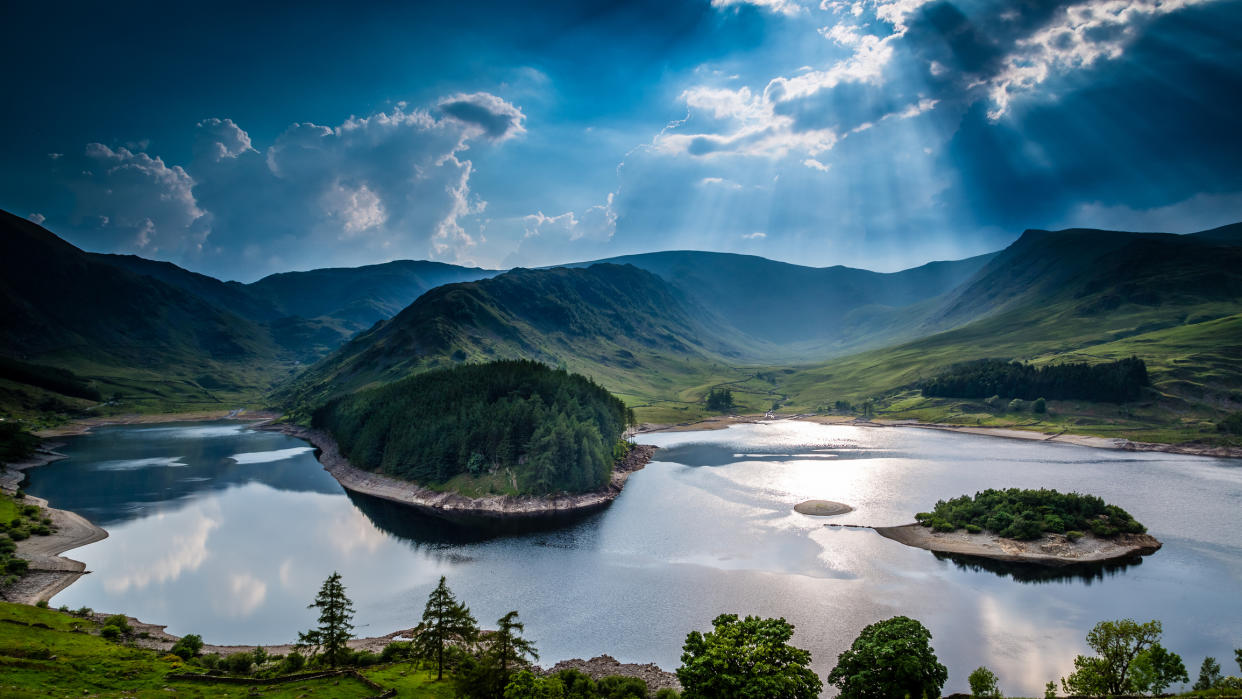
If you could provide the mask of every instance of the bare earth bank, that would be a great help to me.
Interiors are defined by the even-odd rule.
[[[614,468],[609,484],[601,490],[584,493],[547,496],[542,497],[499,495],[471,498],[455,493],[437,491],[400,479],[356,468],[342,455],[336,442],[325,432],[283,423],[259,426],[258,429],[274,430],[308,441],[320,450],[318,458],[328,472],[346,489],[411,507],[432,515],[453,515],[500,518],[516,518],[583,513],[605,507],[620,494],[631,473],[641,469],[649,462],[656,448],[649,445],[635,445],[625,460]]]
[[[4,589],[2,596],[6,601],[30,604],[48,600],[87,573],[85,563],[61,556],[64,552],[107,538],[108,532],[73,512],[47,507],[47,501],[33,496],[28,496],[21,502],[42,506],[46,515],[52,518],[55,531],[49,536],[33,536],[17,543],[17,554],[29,562],[29,572],[12,585]]]
[[[907,545],[940,553],[972,556],[1010,562],[1029,563],[1055,567],[1089,563],[1104,563],[1129,559],[1139,555],[1151,555],[1163,545],[1150,534],[1122,534],[1112,538],[1101,538],[1089,533],[1074,543],[1062,534],[1046,534],[1041,538],[1029,541],[1019,541],[985,533],[971,534],[961,530],[953,532],[938,532],[918,524],[910,524],[901,526],[873,528],[880,535]]]

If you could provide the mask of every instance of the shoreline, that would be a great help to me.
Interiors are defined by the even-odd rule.
[[[1065,431],[1053,433],[1009,427],[973,426],[922,422],[914,419],[873,420],[843,416],[804,414],[778,416],[738,415],[710,417],[696,421],[671,424],[643,423],[635,433],[706,431],[726,429],[734,424],[757,424],[786,420],[794,420],[819,424],[882,428],[899,427],[929,429],[1011,439],[1019,439],[1127,451],[1155,452],[1221,458],[1242,458],[1242,447],[1208,446],[1133,441],[1125,438],[1113,438],[1070,433]]]
[[[1162,547],[1162,543],[1149,534],[1121,534],[1114,538],[1105,539],[1089,533],[1074,543],[1061,534],[1047,534],[1030,541],[1020,541],[985,533],[970,534],[964,531],[938,532],[917,523],[890,527],[870,527],[879,535],[905,545],[938,553],[1052,567],[1115,563],[1153,554]]]
[[[107,531],[74,512],[50,507],[45,499],[27,495],[23,500],[27,504],[40,505],[51,518],[56,531],[46,536],[33,536],[17,543],[16,554],[29,562],[28,572],[0,595],[7,601],[31,605],[48,600],[89,572],[83,562],[63,556],[65,552],[103,540],[109,536]]]
[[[471,498],[455,493],[437,491],[398,478],[359,469],[351,464],[341,453],[335,440],[325,432],[284,423],[257,425],[256,429],[276,431],[308,442],[317,448],[316,458],[330,474],[347,490],[407,506],[430,515],[441,517],[474,517],[498,519],[552,517],[593,512],[609,505],[621,492],[630,475],[646,466],[656,448],[648,445],[635,445],[625,460],[614,468],[608,485],[602,489],[585,493],[548,496],[523,496],[499,495]]]

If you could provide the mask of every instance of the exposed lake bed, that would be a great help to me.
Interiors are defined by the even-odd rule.
[[[663,447],[607,509],[559,528],[507,536],[464,537],[436,523],[351,500],[296,439],[230,424],[108,427],[68,441],[65,460],[31,472],[30,490],[107,528],[113,536],[73,552],[94,572],[55,597],[52,605],[89,606],[168,624],[171,633],[201,633],[211,642],[281,644],[311,625],[305,606],[326,574],[340,569],[358,609],[359,635],[378,635],[414,624],[429,588],[442,573],[485,625],[510,609],[519,609],[546,663],[607,653],[622,661],[676,666],[685,634],[724,612],[786,617],[798,627],[794,642],[813,651],[816,670],[824,675],[863,625],[898,613],[920,618],[935,634],[933,645],[952,672],[945,692],[965,687],[965,673],[983,663],[999,672],[1007,693],[1037,694],[1045,681],[1066,674],[1089,626],[1107,618],[1162,619],[1168,645],[1192,663],[1237,645],[1242,612],[1234,594],[1242,585],[1242,554],[1232,521],[1242,498],[1242,471],[1234,461],[1163,454],[1133,453],[920,430],[900,430],[784,422],[737,425],[712,432],[650,433],[642,440]],[[1048,487],[1094,493],[1128,509],[1167,545],[1142,564],[1037,585],[952,562],[859,529],[824,527],[822,520],[793,513],[794,504],[828,494],[857,508],[832,520],[846,524],[901,525],[937,500],[990,487]]]

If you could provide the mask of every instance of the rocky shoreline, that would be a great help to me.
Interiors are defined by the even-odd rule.
[[[938,532],[916,523],[901,526],[872,528],[880,535],[906,545],[944,554],[967,556],[1016,563],[1025,563],[1056,567],[1119,562],[1154,553],[1162,547],[1162,543],[1149,534],[1123,534],[1110,538],[1102,538],[1088,533],[1075,542],[1060,534],[1046,534],[1038,539],[1027,541],[1014,540],[986,533],[969,534],[963,530],[951,532]]]
[[[356,468],[341,453],[335,440],[325,432],[283,423],[255,426],[259,429],[277,431],[307,441],[318,449],[317,457],[326,470],[347,490],[404,505],[434,516],[480,517],[501,519],[546,517],[586,513],[606,507],[620,494],[631,473],[643,469],[657,448],[649,445],[635,445],[622,463],[614,468],[609,484],[603,489],[586,493],[545,496],[522,496],[500,495],[471,498],[455,493],[437,491],[397,478]]]

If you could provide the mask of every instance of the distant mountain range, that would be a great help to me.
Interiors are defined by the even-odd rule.
[[[836,400],[900,395],[947,363],[986,356],[1047,361],[1060,357],[1091,360],[1089,348],[1120,351],[1153,334],[1148,344],[1170,361],[1178,341],[1204,344],[1202,329],[1213,327],[1214,356],[1242,347],[1237,316],[1242,308],[1242,223],[1188,235],[1082,230],[1028,231],[1004,251],[886,274],[844,267],[811,268],[744,255],[687,251],[648,253],[544,269],[501,272],[432,262],[400,261],[362,267],[276,274],[250,284],[222,281],[141,257],[84,253],[29,221],[0,212],[0,312],[5,330],[0,355],[69,370],[98,385],[102,394],[154,407],[262,398],[299,411],[339,394],[440,366],[498,358],[528,358],[586,373],[633,404],[666,414],[701,412],[702,397],[713,386],[729,385],[751,407],[813,409]],[[1203,411],[1242,397],[1242,369],[1199,353],[1211,380],[1171,363],[1154,365],[1160,385]],[[0,405],[18,413],[49,397],[0,375]]]

